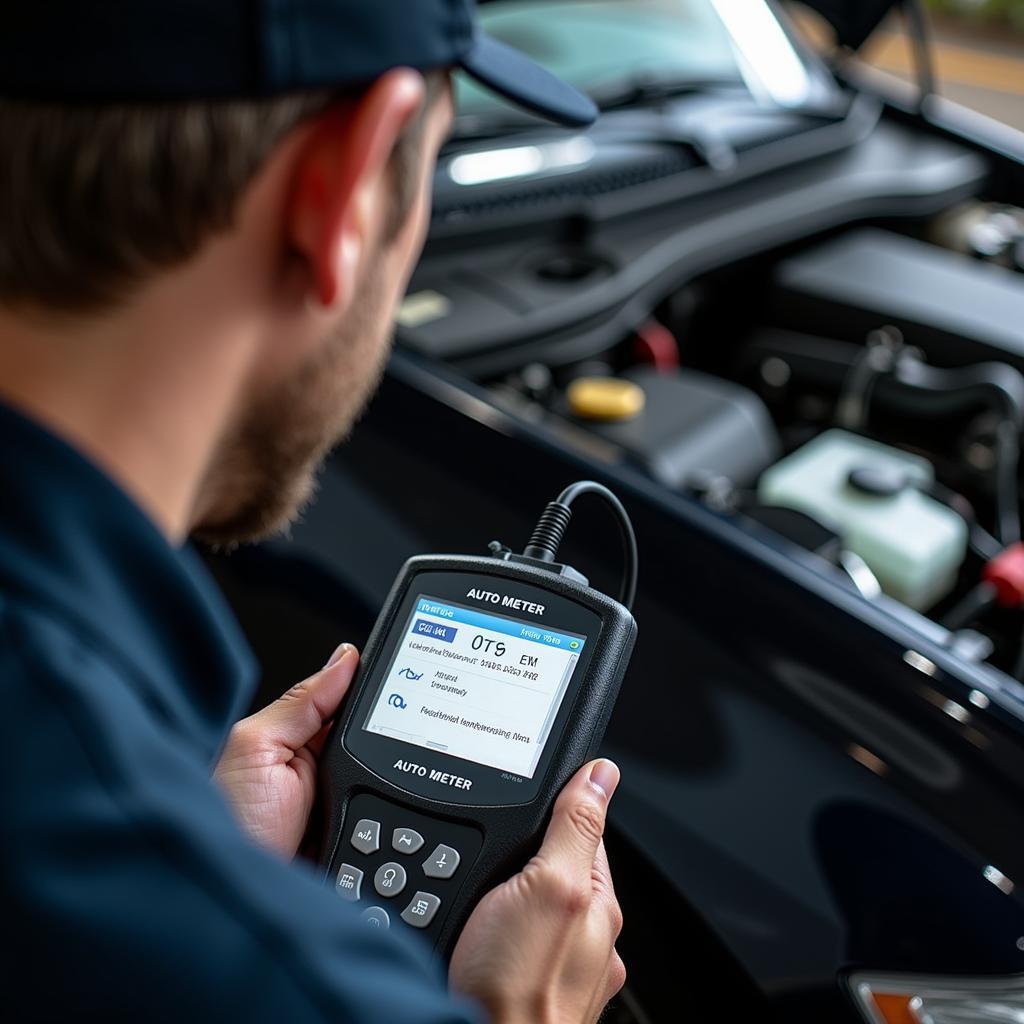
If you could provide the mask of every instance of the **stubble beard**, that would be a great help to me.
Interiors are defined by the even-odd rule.
[[[391,346],[392,330],[377,287],[370,287],[318,355],[270,393],[259,400],[222,445],[206,476],[204,512],[192,531],[197,540],[217,548],[230,548],[284,533],[314,498],[319,474],[328,453],[348,436],[380,384]]]

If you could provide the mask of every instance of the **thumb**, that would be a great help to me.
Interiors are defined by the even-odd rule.
[[[339,646],[323,669],[292,687],[279,698],[251,717],[252,731],[259,734],[263,742],[298,750],[311,741],[335,714],[351,683],[358,663],[358,651],[353,645],[346,643]]]
[[[590,877],[604,830],[608,803],[621,777],[618,768],[611,760],[601,759],[583,766],[565,786],[555,803],[552,816],[540,852],[542,857],[575,877]]]

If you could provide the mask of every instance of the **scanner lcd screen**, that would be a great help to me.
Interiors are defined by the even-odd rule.
[[[365,730],[527,778],[532,778],[588,637],[579,634],[559,632],[533,622],[420,594],[407,620],[375,702],[364,725]]]

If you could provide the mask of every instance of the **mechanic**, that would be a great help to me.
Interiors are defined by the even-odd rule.
[[[245,0],[146,0],[140,3],[35,0],[5,9],[0,48],[0,430],[0,592],[3,784],[4,1007],[6,1019],[414,1022],[594,1020],[625,979],[614,945],[621,921],[600,836],[619,770],[607,759],[588,764],[562,792],[541,850],[523,872],[488,895],[472,914],[445,978],[416,938],[370,930],[296,857],[313,805],[318,752],[358,664],[355,648],[342,643],[319,672],[228,732],[248,700],[256,667],[223,601],[186,541],[191,534],[221,546],[254,540],[284,528],[311,494],[316,466],[353,423],[382,370],[393,316],[425,237],[432,169],[453,115],[449,70],[458,65],[538,113],[581,124],[594,116],[589,101],[474,29],[472,0],[308,0],[255,4]]]

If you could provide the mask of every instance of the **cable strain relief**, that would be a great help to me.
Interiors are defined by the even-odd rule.
[[[572,512],[570,507],[557,501],[552,501],[547,504],[523,552],[524,556],[548,562],[554,560],[565,532],[572,517]]]

